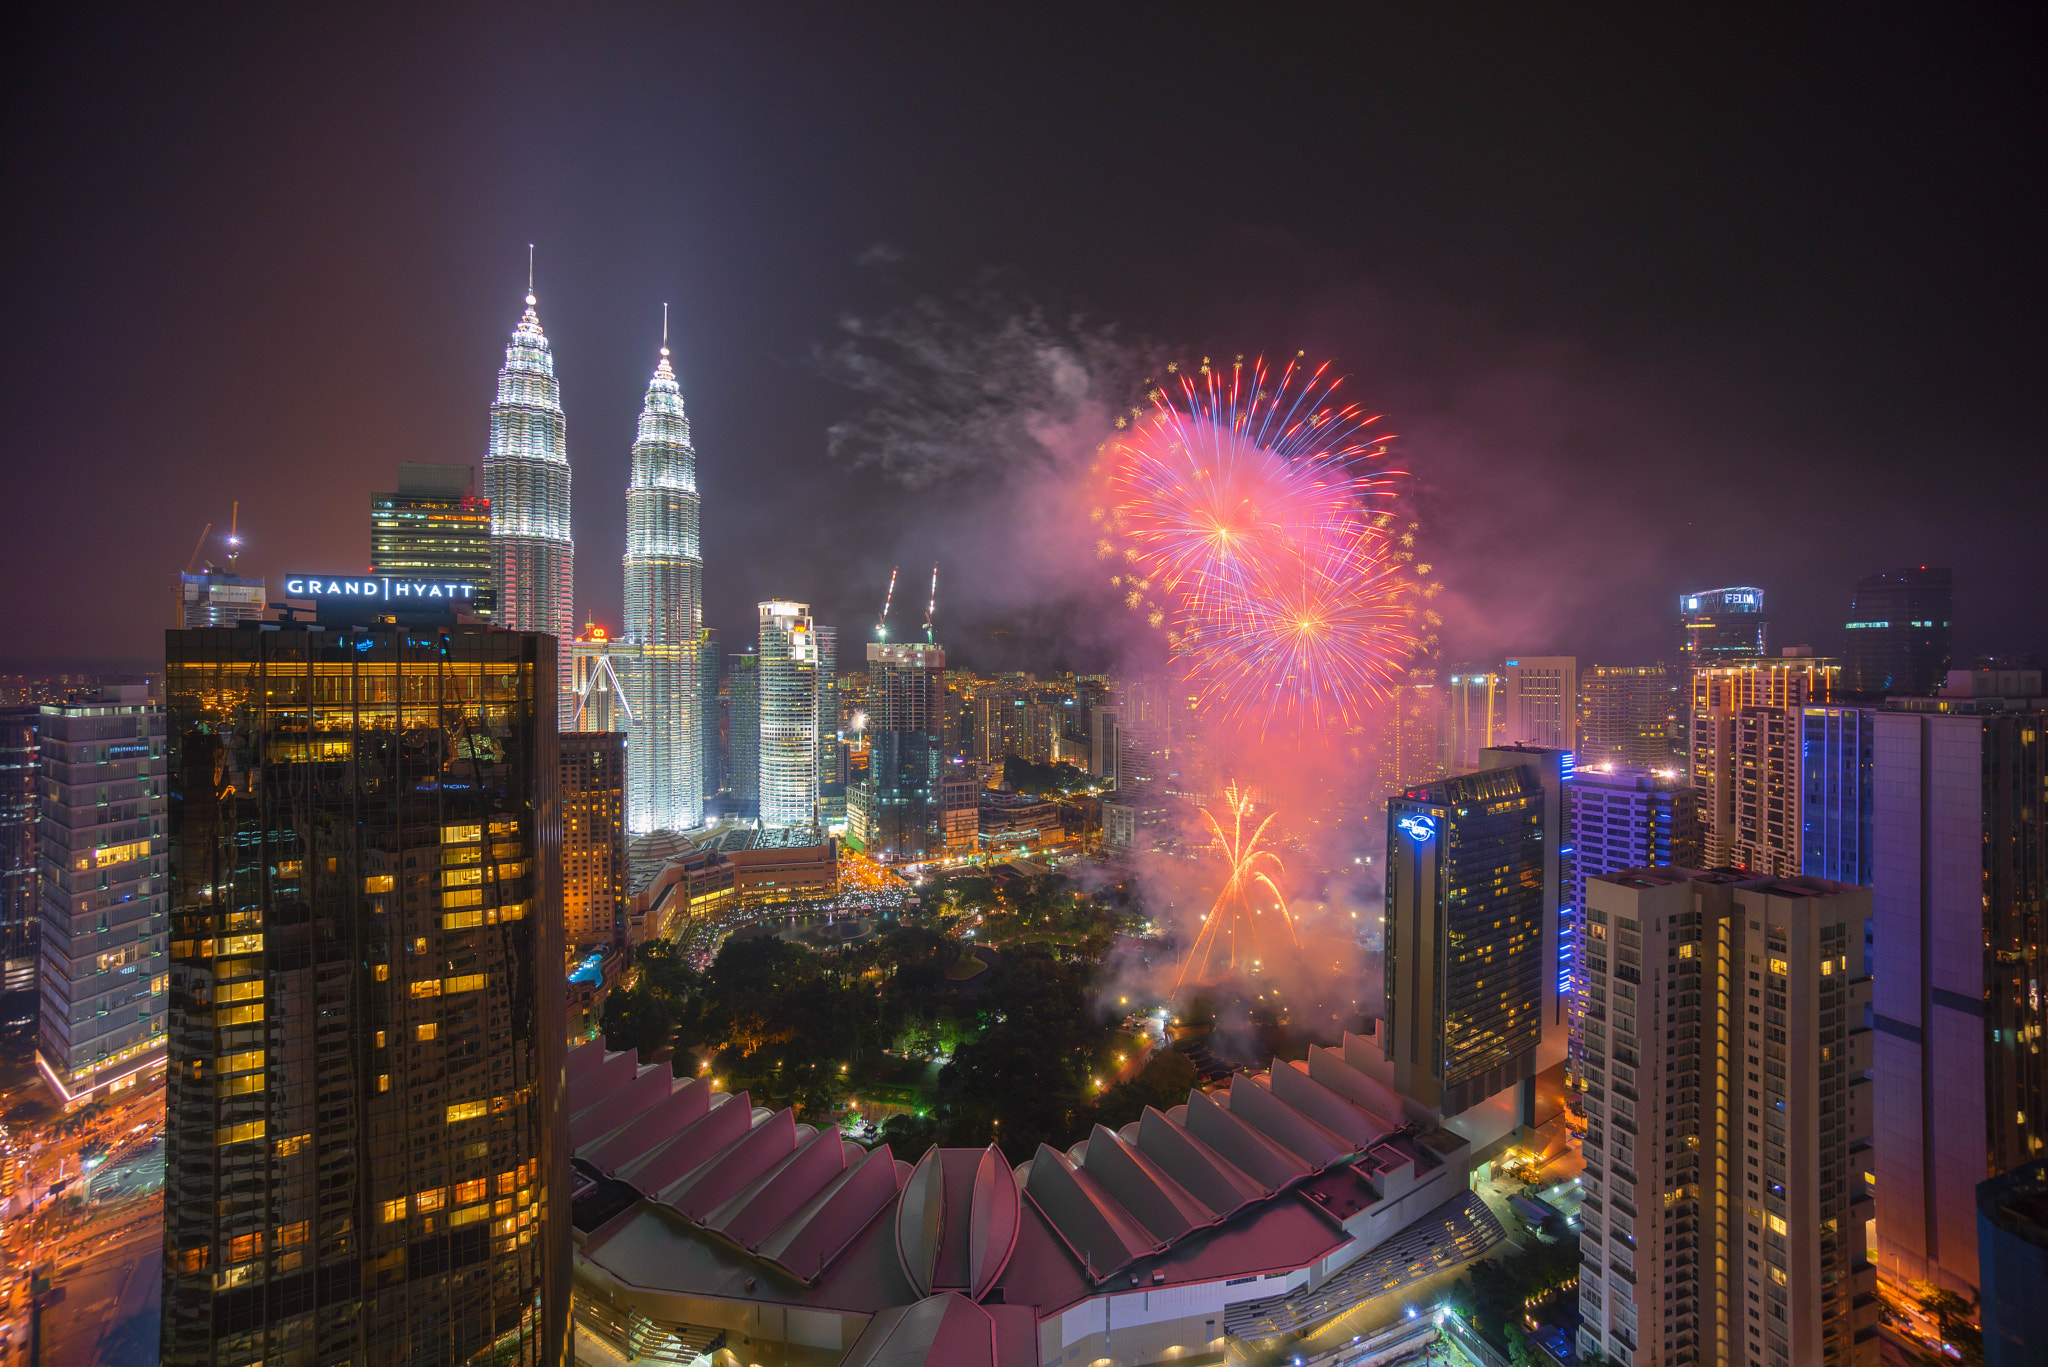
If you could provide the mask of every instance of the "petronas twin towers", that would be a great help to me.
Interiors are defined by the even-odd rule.
[[[617,656],[630,664],[624,682],[633,716],[628,744],[627,824],[632,833],[696,827],[703,817],[703,726],[699,636],[702,620],[702,567],[694,447],[665,337],[640,413],[627,495],[628,523],[624,565],[625,641]],[[530,285],[522,318],[512,333],[493,406],[483,475],[490,504],[493,578],[499,626],[553,634],[559,642],[561,726],[571,727],[576,709],[570,643],[575,635],[569,465],[559,384]]]

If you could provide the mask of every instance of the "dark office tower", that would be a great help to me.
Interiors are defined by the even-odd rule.
[[[700,769],[705,799],[715,797],[721,786],[720,687],[720,653],[715,628],[703,627],[698,632],[698,684],[700,691],[700,716],[701,746]]]
[[[467,464],[429,464],[401,462],[395,492],[372,493],[372,568],[379,575],[471,584],[476,588],[471,613],[480,621],[491,621],[491,512],[489,500],[475,495],[473,468]]]
[[[1558,916],[1563,784],[1569,753],[1540,747],[1508,746],[1486,750],[1481,771],[1410,789],[1387,803],[1385,995],[1388,1045],[1397,1091],[1448,1117],[1471,1110],[1518,1086],[1523,1090],[1520,1118],[1530,1124],[1536,1072],[1563,1060],[1567,1040],[1558,987]]]
[[[1646,769],[1666,767],[1670,753],[1668,729],[1674,703],[1668,671],[1664,665],[1619,666],[1594,664],[1580,672],[1576,755],[1581,766],[1609,764],[1626,768]]]
[[[938,786],[944,759],[941,736],[946,706],[943,647],[932,644],[871,642],[866,647],[869,672],[867,690],[869,764],[865,775],[848,793],[848,835],[869,854],[900,860],[920,860],[931,856],[943,836]]]
[[[728,656],[728,704],[727,709],[728,759],[734,815],[751,818],[759,815],[760,793],[760,657],[750,649]]]
[[[817,663],[814,681],[815,749],[818,777],[821,786],[835,780],[838,734],[838,688],[836,627],[814,625],[812,631],[816,646]]]
[[[324,622],[168,632],[167,683],[170,716],[171,1066],[167,1105],[162,1361],[171,1364],[565,1363],[570,1302],[567,1119],[559,1110],[565,1031],[554,637],[465,624],[407,625],[365,616],[347,624]]]
[[[38,746],[41,705],[0,708],[0,1032],[33,1031],[37,1013],[38,878],[37,874]]]
[[[1977,1192],[1979,1253],[1984,1367],[2030,1367],[2038,1362],[2041,1345],[2048,1342],[2048,1300],[2040,1293],[2048,1284],[2048,1158],[2041,1158],[1980,1184]]]
[[[1802,874],[1869,888],[1874,883],[1874,785],[1875,708],[1811,706],[1802,709],[1799,749],[1800,865]],[[1875,964],[1873,928],[1865,924],[1863,973],[1873,973]]]
[[[1877,1257],[1888,1278],[1931,1281],[1966,1295],[1979,1284],[1975,1191],[1984,1180],[2041,1156],[2048,1141],[2048,1062],[2038,1048],[2048,1016],[2040,948],[2048,939],[2048,808],[2041,799],[2048,773],[2048,703],[2038,671],[2017,676],[1963,675],[1932,699],[1905,699],[1875,713],[1873,930],[1879,963],[1875,977]],[[2020,688],[2000,696],[1989,689],[2013,682]]]
[[[566,942],[570,947],[610,944],[624,907],[626,870],[625,800],[627,736],[619,731],[590,732],[563,732],[559,739],[560,798],[562,811],[562,903]]]
[[[1952,659],[1952,570],[1922,566],[1860,578],[1846,627],[1844,687],[1865,696],[1889,695],[1932,696],[1943,684]]]
[[[1734,663],[1763,656],[1766,652],[1768,624],[1764,616],[1764,590],[1753,587],[1730,587],[1682,595],[1677,638],[1680,668]]]

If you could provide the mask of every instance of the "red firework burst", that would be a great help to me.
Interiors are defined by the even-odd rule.
[[[1335,401],[1339,381],[1291,362],[1275,376],[1259,361],[1218,368],[1205,361],[1197,374],[1174,376],[1104,444],[1096,469],[1098,548],[1127,604],[1166,632],[1173,658],[1206,714],[1264,733],[1352,725],[1397,682],[1435,619],[1422,607],[1410,530],[1394,528],[1393,496],[1401,473],[1384,465],[1391,437],[1373,432],[1377,417]]]

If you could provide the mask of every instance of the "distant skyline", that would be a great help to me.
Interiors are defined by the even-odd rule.
[[[987,668],[1014,663],[985,633],[1020,606],[999,555],[1003,507],[971,481],[914,493],[827,457],[826,430],[862,403],[814,364],[858,320],[982,283],[1182,352],[1328,355],[1401,440],[1430,554],[1453,591],[1445,660],[1537,649],[1626,664],[1667,656],[1679,592],[1740,582],[1769,591],[1773,642],[1836,649],[1858,577],[1926,562],[1956,570],[1957,656],[2048,649],[2048,565],[2033,551],[2048,478],[2043,308],[2041,16],[2031,11],[1819,16],[1606,14],[1275,18],[1259,28],[1109,11],[1079,27],[977,12],[554,11],[449,7],[428,11],[35,13],[5,56],[10,132],[0,162],[21,211],[0,225],[11,324],[0,344],[9,484],[0,512],[12,597],[5,667],[135,667],[158,657],[176,580],[201,526],[240,502],[247,572],[366,567],[369,495],[413,459],[482,464],[493,379],[525,292],[527,243],[561,382],[575,492],[576,616],[618,627],[629,451],[665,302],[705,500],[705,617],[731,649],[752,641],[755,602],[790,597],[854,642],[867,637],[890,565],[945,564],[937,622],[952,657]]]

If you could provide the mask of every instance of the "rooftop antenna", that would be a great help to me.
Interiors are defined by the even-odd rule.
[[[877,640],[886,640],[886,621],[893,598],[893,592],[897,579],[898,567],[893,566],[885,595],[885,599],[877,625]]]
[[[532,296],[534,287],[534,244],[529,242],[529,279],[528,294]]]
[[[924,628],[928,645],[933,644],[933,623],[936,599],[936,590],[939,566],[935,561],[932,573],[930,593],[924,621]]]
[[[668,302],[663,302],[663,330],[661,355],[668,356],[668,317],[669,307]]]
[[[240,552],[240,545],[238,533],[238,523],[239,503],[235,500],[231,517],[231,529],[226,541],[228,549],[227,556],[230,570],[233,569]]]

